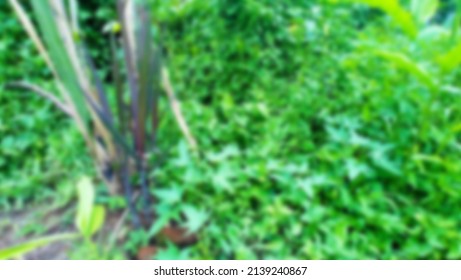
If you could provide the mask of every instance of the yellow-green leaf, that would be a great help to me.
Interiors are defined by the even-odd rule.
[[[4,249],[0,250],[0,260],[3,260],[17,258],[22,256],[41,247],[45,246],[51,243],[58,241],[66,240],[75,238],[78,235],[74,234],[61,234],[59,235],[49,236],[27,242],[17,245]]]
[[[78,205],[76,219],[76,225],[80,232],[85,236],[88,234],[93,214],[94,194],[94,189],[91,181],[89,177],[84,177],[79,181],[77,186],[78,196]]]
[[[411,5],[411,11],[418,23],[423,24],[425,23],[433,17],[437,11],[439,5],[439,1],[437,0],[412,0]]]

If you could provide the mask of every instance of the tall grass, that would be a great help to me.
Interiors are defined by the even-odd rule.
[[[98,71],[80,34],[78,18],[78,1],[74,0],[65,1],[61,0],[30,1],[35,21],[31,19],[24,6],[17,0],[9,0],[21,23],[50,69],[56,82],[60,94],[56,95],[23,81],[9,84],[15,86],[25,88],[48,99],[73,119],[83,137],[100,174],[112,194],[124,194],[132,215],[134,224],[139,227],[143,222],[148,224],[152,221],[150,190],[151,183],[147,175],[152,169],[147,158],[157,149],[156,143],[159,115],[159,99],[162,92],[166,92],[175,116],[182,131],[193,149],[198,148],[181,113],[180,106],[174,94],[167,70],[163,65],[160,49],[153,44],[149,13],[143,0],[119,0],[115,2],[119,20],[107,28],[111,58],[112,83],[110,92],[98,75]],[[137,204],[135,193],[139,194],[143,211],[137,211]]]

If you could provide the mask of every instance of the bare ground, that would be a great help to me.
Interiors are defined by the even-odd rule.
[[[71,209],[68,207],[55,208],[55,209],[45,206],[35,206],[23,210],[6,213],[0,213],[0,249],[11,247],[34,239],[55,234],[75,231],[73,225],[66,220],[66,216],[71,213]],[[40,248],[22,257],[22,259],[33,260],[60,260],[67,259],[67,253],[72,244],[71,241],[59,241]]]

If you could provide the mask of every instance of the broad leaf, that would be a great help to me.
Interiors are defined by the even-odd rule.
[[[373,8],[380,9],[391,17],[397,25],[401,27],[409,36],[414,37],[417,35],[417,26],[413,20],[412,16],[408,11],[404,9],[398,0],[345,0],[345,2],[349,2],[365,4]]]
[[[198,209],[192,206],[186,206],[182,209],[186,217],[186,227],[189,233],[193,233],[198,231],[204,224],[208,218],[209,217],[209,213],[203,210],[199,209]]]
[[[411,5],[411,12],[417,21],[418,23],[423,24],[430,20],[435,14],[439,5],[439,1],[437,0],[412,0]]]
[[[440,56],[438,59],[439,64],[444,70],[451,71],[458,67],[461,63],[461,40],[459,43],[445,54]]]

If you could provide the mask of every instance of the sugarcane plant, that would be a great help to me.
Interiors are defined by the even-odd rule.
[[[180,105],[173,91],[167,69],[163,63],[160,49],[155,43],[152,35],[149,13],[145,2],[141,0],[115,0],[118,19],[108,26],[108,50],[111,54],[111,73],[113,85],[107,86],[98,75],[98,71],[80,32],[78,17],[78,1],[74,0],[30,0],[32,18],[20,0],[9,0],[22,25],[50,69],[60,94],[56,95],[24,81],[14,82],[10,86],[21,87],[48,99],[73,120],[84,139],[88,150],[94,160],[98,172],[112,194],[124,194],[134,226],[141,227],[152,223],[153,216],[150,189],[153,183],[149,176],[153,168],[150,163],[158,150],[156,144],[159,116],[159,96],[165,91],[179,126],[192,149],[197,149],[197,145],[181,113]]]

